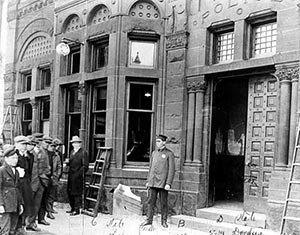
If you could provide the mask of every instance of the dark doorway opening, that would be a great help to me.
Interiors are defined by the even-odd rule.
[[[247,114],[248,86],[248,79],[238,78],[240,79],[229,79],[217,80],[214,85],[212,113],[212,130],[210,152],[210,182],[209,180],[210,205],[214,204],[218,201],[234,201],[243,202],[244,186],[245,147]]]

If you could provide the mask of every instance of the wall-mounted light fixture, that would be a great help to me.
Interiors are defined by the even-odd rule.
[[[75,44],[75,45],[77,44],[84,45],[84,43],[79,41],[80,40],[75,40],[64,37],[60,40],[60,42],[56,47],[56,52],[60,55],[66,56],[70,53],[70,49],[69,44]]]

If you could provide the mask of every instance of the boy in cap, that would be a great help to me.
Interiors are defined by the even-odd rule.
[[[152,152],[146,186],[149,191],[149,195],[147,209],[147,217],[146,221],[141,224],[141,226],[151,225],[153,220],[154,210],[156,203],[157,197],[158,193],[160,198],[161,214],[161,224],[164,228],[168,227],[167,223],[168,205],[167,196],[168,198],[168,191],[171,187],[175,172],[175,166],[174,155],[172,151],[166,148],[166,144],[167,136],[159,134],[156,138],[156,150]]]
[[[19,174],[17,170],[16,171],[16,167],[18,160],[18,156],[16,153],[16,148],[12,145],[8,145],[3,154],[4,158],[4,164],[0,168],[0,234],[7,235],[11,234],[15,234],[16,227],[18,222],[18,218],[21,213],[22,215],[23,209],[23,200],[20,192],[18,187],[19,185]]]

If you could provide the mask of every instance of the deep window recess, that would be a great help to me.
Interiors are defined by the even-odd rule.
[[[66,141],[67,153],[69,154],[72,149],[69,140],[75,135],[79,136],[80,123],[81,119],[81,101],[79,98],[79,88],[76,86],[67,89],[67,102],[66,109],[67,107],[66,114]]]
[[[67,75],[75,74],[80,72],[80,47],[75,47],[70,49],[72,50],[68,56],[67,61]]]
[[[44,68],[40,70],[40,88],[41,90],[45,89],[50,88],[51,84],[51,72],[50,68]]]
[[[106,38],[93,41],[92,44],[92,71],[95,71],[107,66],[108,62],[108,58],[109,54],[108,55],[109,49],[109,44],[108,37],[106,37]]]
[[[256,13],[251,13],[246,20],[247,26],[247,52],[248,50],[247,56],[248,58],[255,57],[259,57],[268,56],[272,55],[276,53],[277,39],[277,13],[273,11],[268,11]]]
[[[32,104],[31,106],[30,102],[25,102],[23,103],[22,104],[22,127],[23,135],[31,135],[32,133]]]
[[[41,133],[44,133],[45,135],[49,135],[49,127],[50,109],[50,99],[42,99],[40,102],[40,113],[41,111],[40,118],[40,129]]]
[[[96,156],[98,147],[106,146],[105,145],[105,141],[106,119],[106,112],[107,92],[107,88],[106,84],[98,84],[100,85],[96,85],[93,87],[92,98],[92,126],[91,124],[92,131],[91,129],[93,139],[91,143],[91,147],[90,162],[94,161]]]
[[[31,91],[32,75],[31,73],[24,73],[26,74],[22,74],[21,81],[22,86],[21,88],[21,92],[24,92]]]
[[[129,82],[128,85],[127,115],[127,153],[126,151],[127,162],[149,162],[150,154],[152,150],[151,140],[153,135],[153,126],[154,104],[154,90],[155,84],[145,83]]]

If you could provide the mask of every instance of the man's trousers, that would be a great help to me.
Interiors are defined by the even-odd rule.
[[[147,220],[152,223],[153,219],[154,211],[156,204],[157,196],[159,193],[160,203],[161,215],[161,219],[162,221],[166,221],[167,220],[168,208],[168,191],[162,188],[160,188],[150,187],[148,193],[149,193],[147,207]]]
[[[4,214],[0,214],[0,234],[2,235],[6,235],[15,234],[16,229],[18,221],[18,217],[19,217],[18,213],[2,213]]]

